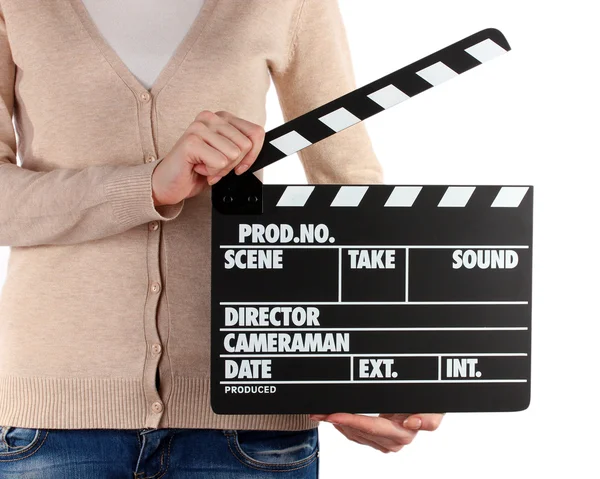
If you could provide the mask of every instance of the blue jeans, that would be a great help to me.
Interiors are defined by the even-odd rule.
[[[268,431],[170,428],[163,429],[40,429],[0,426],[0,479],[118,479],[203,478],[218,479],[249,478],[309,479],[318,478],[319,462],[319,441],[317,428],[301,431]]]

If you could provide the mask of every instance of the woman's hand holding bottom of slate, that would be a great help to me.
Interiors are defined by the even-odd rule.
[[[155,206],[176,204],[182,200],[197,195],[209,185],[213,185],[235,168],[237,174],[243,173],[254,163],[263,145],[265,132],[262,126],[245,120],[225,111],[213,112],[206,110],[199,113],[170,151],[155,168],[152,175],[152,194]]]
[[[360,444],[367,445],[385,453],[400,451],[404,446],[410,444],[419,430],[434,431],[438,428],[443,418],[443,414],[381,414],[377,417],[346,413],[334,413],[326,415],[313,414],[309,416],[314,420],[330,422],[339,431],[349,439]]]

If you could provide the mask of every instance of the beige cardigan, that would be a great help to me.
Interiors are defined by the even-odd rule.
[[[286,121],[356,88],[347,40],[337,0],[207,0],[181,44],[150,90],[146,90],[102,38],[81,0],[0,0],[0,245],[11,246],[6,282],[0,294],[0,425],[43,428],[117,428],[172,427],[263,429],[305,429],[317,426],[305,415],[217,415],[211,410],[209,397],[210,265],[211,192],[172,205],[154,208],[151,196],[151,172],[201,110],[224,110],[265,126],[265,97],[272,78]],[[382,172],[362,122],[298,153],[310,183],[382,183]]]

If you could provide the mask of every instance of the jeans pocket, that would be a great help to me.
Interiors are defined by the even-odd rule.
[[[21,460],[32,456],[40,449],[46,440],[49,431],[45,429],[17,427],[9,426],[0,426],[0,463],[3,462]]]
[[[249,467],[267,471],[287,471],[294,470],[309,466],[318,458],[319,450],[318,427],[306,430],[296,431],[248,430],[228,430],[224,431],[228,441],[230,450],[237,460]]]

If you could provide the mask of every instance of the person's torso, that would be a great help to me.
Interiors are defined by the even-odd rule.
[[[288,61],[289,37],[298,0],[267,2],[260,0],[228,1],[206,0],[190,28],[190,34],[179,44],[149,91],[119,61],[105,43],[100,42],[81,0],[2,0],[2,6],[14,61],[17,66],[15,85],[15,124],[19,137],[18,152],[23,167],[35,171],[50,171],[57,168],[83,168],[106,164],[141,165],[151,152],[157,159],[167,154],[199,112],[225,110],[259,125],[266,124],[266,95],[270,86],[269,67]],[[0,301],[0,321],[0,343],[2,371],[17,375],[136,375],[143,369],[145,343],[142,319],[154,253],[148,242],[148,225],[142,224],[120,234],[72,245],[48,245],[12,248]],[[210,192],[187,199],[182,213],[176,220],[162,224],[160,238],[160,272],[165,290],[158,306],[156,324],[161,337],[169,340],[169,360],[175,375],[192,365],[194,376],[209,373],[210,249]],[[149,101],[140,100],[147,92],[152,95]]]

